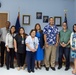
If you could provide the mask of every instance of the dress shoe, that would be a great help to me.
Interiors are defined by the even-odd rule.
[[[54,72],[56,70],[55,67],[51,67],[51,68]]]
[[[7,67],[7,70],[9,70],[9,67]]]
[[[49,71],[49,67],[46,67],[46,71]]]
[[[3,67],[3,65],[0,65],[0,67]]]
[[[30,71],[34,73],[36,71],[32,70]]]
[[[67,67],[66,66],[65,71],[68,71],[69,69],[69,67]]]
[[[31,73],[31,71],[28,71],[28,73]]]
[[[39,67],[37,68],[41,69],[41,67]]]
[[[61,69],[62,67],[63,66],[59,66],[58,69]]]
[[[14,69],[14,66],[10,66],[10,68]]]

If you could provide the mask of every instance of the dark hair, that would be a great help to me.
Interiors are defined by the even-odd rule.
[[[30,36],[32,32],[35,31],[36,33],[36,30],[34,29],[32,29],[29,34]]]
[[[73,26],[73,32],[76,32],[74,29],[74,25],[75,27],[76,25],[75,23]]]
[[[13,26],[11,26],[11,28],[10,28],[10,34],[12,34],[11,30],[13,27],[15,28],[14,24]],[[14,33],[16,32],[14,31]],[[15,29],[16,30],[16,29]]]
[[[23,37],[26,37],[25,33],[25,29],[22,27],[20,27],[18,32],[19,36],[21,36],[20,31],[22,28],[24,30]]]
[[[7,24],[8,22],[10,26],[10,21],[6,21]]]
[[[40,28],[39,30],[41,33],[41,27],[39,23],[36,23],[35,26],[35,28],[34,28],[37,33],[36,25],[37,27],[37,24]]]
[[[52,17],[50,17],[49,20],[52,18],[55,19]]]

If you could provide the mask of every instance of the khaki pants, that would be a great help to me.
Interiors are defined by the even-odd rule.
[[[51,67],[55,67],[56,54],[56,48],[53,44],[53,46],[49,46],[48,48],[45,48],[45,66],[48,67],[51,65]]]

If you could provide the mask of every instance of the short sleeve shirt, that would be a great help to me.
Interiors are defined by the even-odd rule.
[[[70,39],[71,33],[71,32],[68,28],[65,33],[62,29],[59,33],[60,44],[61,43],[63,43],[63,41],[66,45]],[[70,43],[69,45],[66,46],[69,47],[70,47]]]
[[[31,36],[29,36],[27,37],[25,42],[28,43],[31,48],[34,49],[37,47],[35,46],[39,44],[39,42],[37,37],[35,37],[33,42],[33,40],[32,40]],[[26,51],[31,51],[27,46],[26,47]]]
[[[48,45],[55,45],[56,43],[56,37],[58,33],[59,35],[59,32],[57,26],[53,25],[55,26],[46,25],[43,30],[43,34],[46,34],[46,38]]]

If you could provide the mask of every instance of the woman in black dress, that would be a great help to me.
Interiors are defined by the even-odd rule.
[[[25,41],[26,37],[24,28],[22,27],[20,27],[19,31],[14,40],[15,52],[16,52],[17,58],[18,70],[22,69],[20,68],[24,69],[24,65],[26,52],[26,48]]]

